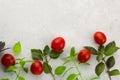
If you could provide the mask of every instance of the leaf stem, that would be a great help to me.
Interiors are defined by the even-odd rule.
[[[12,49],[10,48],[5,48],[1,50],[0,51],[0,52],[4,51],[8,49]]]
[[[53,80],[56,80],[54,75],[52,71],[51,71],[49,67],[48,67],[50,71],[50,73],[53,78]],[[48,63],[48,60],[46,56],[45,58],[45,62]]]
[[[108,72],[109,72],[109,69],[106,64],[105,58],[103,58],[103,61],[106,67],[106,71],[108,75],[109,79],[109,80],[113,80],[112,79]]]
[[[76,67],[70,67],[70,68],[66,70],[62,77],[64,77],[67,72]]]
[[[17,80],[18,79],[20,75],[21,69],[19,69],[18,73],[15,75],[17,75],[15,80]]]
[[[79,76],[80,74],[80,79],[83,80],[82,77],[81,73],[75,61],[73,59],[73,62],[77,71],[78,71]]]

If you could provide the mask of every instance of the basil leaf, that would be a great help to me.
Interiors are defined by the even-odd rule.
[[[27,74],[28,72],[28,67],[24,67],[23,69]]]
[[[22,43],[18,42],[14,44],[13,49],[14,54],[20,54],[22,50],[21,44]]]
[[[79,80],[77,77],[75,80]]]
[[[114,70],[108,72],[110,76],[115,76],[120,75],[120,71],[118,69],[114,69]]]
[[[0,45],[0,52],[5,46],[5,42],[2,42],[1,40]]]
[[[25,62],[33,62],[33,60],[25,60]]]
[[[20,61],[21,68],[22,67],[24,67],[25,63],[25,61]]]
[[[18,68],[15,66],[10,66],[4,71],[7,72],[13,72]]]
[[[103,58],[104,56],[101,52],[96,58],[99,63]]]
[[[45,61],[43,64],[45,74],[46,73],[50,73],[52,70],[51,66],[47,63]]]
[[[32,59],[35,60],[43,60],[42,51],[39,49],[31,49]]]
[[[97,76],[100,76],[102,72],[103,72],[105,68],[105,64],[102,62],[98,64],[95,69],[95,72]]]
[[[109,69],[113,67],[115,64],[115,60],[114,56],[111,56],[111,58],[110,56],[106,62],[106,64]]]
[[[55,59],[57,59],[63,51],[59,52],[57,52],[53,50],[51,50],[50,54],[50,58]]]
[[[47,44],[44,48],[43,53],[44,51],[44,55],[48,55],[50,53],[50,49],[48,45]]]
[[[18,80],[25,80],[25,78],[21,76],[20,77],[19,75]]]
[[[75,56],[75,49],[76,48],[72,47],[70,52],[70,56],[73,60]]]
[[[7,78],[3,78],[5,79],[0,79],[3,80],[10,80]]]
[[[105,53],[103,53],[107,56],[113,55],[113,54],[120,48],[116,47],[116,45],[115,41],[113,41],[109,43],[105,48]]]
[[[88,62],[84,63],[83,64],[90,66],[90,63],[86,63]]]
[[[98,80],[100,78],[98,77],[94,77],[89,80]]]
[[[58,75],[60,75],[65,71],[66,67],[67,66],[58,66],[55,70],[55,74]]]
[[[67,80],[76,80],[78,75],[79,74],[70,74],[67,78]]]
[[[102,45],[100,45],[98,49],[98,53],[100,54],[104,54],[105,50],[105,47]]]
[[[98,53],[96,49],[90,46],[86,46],[83,48],[85,48],[91,52],[91,54],[96,55],[98,55]]]

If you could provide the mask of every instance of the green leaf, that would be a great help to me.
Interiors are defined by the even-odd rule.
[[[28,67],[24,67],[23,69],[27,74],[28,72]]]
[[[45,74],[46,73],[50,73],[52,70],[51,66],[47,63],[45,61],[43,64]]]
[[[120,75],[120,71],[118,69],[114,69],[114,70],[108,72],[110,76],[115,76]]]
[[[22,67],[24,67],[25,63],[25,61],[20,61],[21,68]]]
[[[90,66],[90,63],[86,63],[88,62],[84,63],[83,64]]]
[[[10,80],[7,78],[3,78],[5,79],[0,79],[3,80]]]
[[[98,80],[100,78],[98,77],[94,77],[89,80]]]
[[[106,64],[109,69],[113,67],[115,64],[115,60],[114,56],[111,56],[111,58],[110,56],[106,62]]]
[[[24,59],[25,58],[16,58],[16,60],[20,61]]]
[[[32,59],[35,60],[43,60],[42,51],[39,49],[31,49]]]
[[[77,77],[75,80],[79,80]]]
[[[99,63],[103,58],[104,56],[101,52],[96,58]]]
[[[70,74],[67,78],[67,80],[76,80],[78,75],[79,74]]]
[[[20,77],[19,75],[18,80],[25,80],[25,78],[21,76]]]
[[[103,72],[105,68],[105,64],[102,62],[98,64],[95,69],[95,72],[97,76],[100,76],[102,72]]]
[[[120,48],[116,47],[116,45],[115,41],[113,41],[109,43],[105,48],[105,53],[103,53],[107,56],[113,55],[113,54]]]
[[[105,47],[102,45],[100,45],[98,49],[98,53],[100,54],[104,54],[105,50]]]
[[[104,55],[105,49],[103,45],[100,45],[98,49],[98,57],[97,55],[96,59],[99,63],[104,57]]]
[[[75,56],[75,49],[76,48],[72,47],[70,53],[70,57],[73,59]]]
[[[5,42],[2,42],[1,40],[0,45],[0,52],[5,46]]]
[[[90,63],[84,62],[86,63],[78,62],[79,64],[90,65]]]
[[[63,51],[59,52],[55,52],[54,50],[51,50],[50,54],[50,58],[55,59],[57,59]]]
[[[4,71],[7,72],[13,72],[18,68],[15,66],[11,66],[9,67]]]
[[[91,52],[91,54],[96,55],[98,55],[98,53],[96,49],[90,46],[86,46],[83,48],[85,48]]]
[[[43,53],[44,51],[44,55],[48,55],[50,53],[50,49],[48,45],[47,44],[44,48]]]
[[[0,41],[0,44],[2,44],[2,41]]]
[[[13,49],[14,54],[20,54],[22,50],[21,44],[22,43],[18,42],[14,44]]]
[[[59,75],[63,74],[64,70],[65,72],[66,66],[58,66],[55,70],[55,74],[58,75]]]
[[[24,62],[33,62],[33,60],[27,60]]]
[[[64,65],[70,62],[72,62],[72,60],[67,60],[62,64]]]

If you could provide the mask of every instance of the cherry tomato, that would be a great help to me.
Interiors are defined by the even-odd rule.
[[[42,74],[43,70],[43,66],[41,62],[37,60],[35,61],[31,64],[31,65],[30,69],[31,73],[35,75],[39,75]]]
[[[106,41],[106,35],[102,32],[98,32],[100,31],[94,33],[94,38],[95,42],[99,44],[100,45],[104,44]]]
[[[6,55],[5,53],[1,59],[1,63],[5,66],[8,67],[14,65],[15,65],[15,60],[14,56],[8,53]]]
[[[82,63],[84,63],[88,61],[90,59],[91,55],[90,51],[86,49],[82,49],[79,53],[77,57],[78,61]]]
[[[58,38],[53,39],[51,43],[51,47],[54,51],[58,52],[62,51],[65,45],[65,41],[64,38],[60,37],[56,37]]]

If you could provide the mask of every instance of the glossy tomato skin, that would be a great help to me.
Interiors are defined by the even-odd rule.
[[[31,64],[31,65],[30,69],[31,73],[35,75],[39,75],[42,74],[43,70],[43,66],[41,62],[37,60],[35,61]]]
[[[82,49],[79,53],[77,57],[78,61],[82,63],[84,63],[88,61],[90,59],[91,55],[90,51],[86,49]]]
[[[62,51],[65,45],[65,41],[64,38],[60,37],[56,37],[58,38],[53,39],[51,43],[51,47],[54,51],[58,52]]]
[[[10,67],[9,66],[15,65],[15,60],[14,56],[8,53],[6,55],[5,53],[1,59],[1,63],[6,67]]]
[[[106,35],[102,32],[98,31],[99,32],[95,32],[94,35],[94,39],[97,44],[101,45],[105,43],[107,38],[106,39]]]

